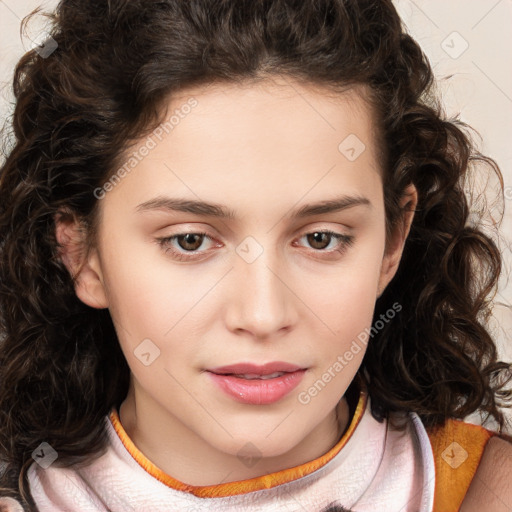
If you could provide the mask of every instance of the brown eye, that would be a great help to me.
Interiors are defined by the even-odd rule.
[[[180,235],[176,236],[176,240],[179,246],[183,249],[189,251],[193,251],[197,250],[201,247],[203,240],[204,235],[200,233],[186,233],[188,234]]]
[[[354,235],[347,235],[327,230],[317,231],[305,234],[302,238],[306,238],[308,245],[319,252],[325,252],[327,253],[341,250],[353,244],[354,240]],[[330,243],[334,240],[334,244]]]
[[[205,250],[200,250],[203,244],[204,239],[214,240],[206,233],[200,232],[196,233],[192,232],[187,232],[173,235],[168,237],[155,239],[162,248],[166,254],[170,254],[174,258],[180,261],[204,256],[209,251]]]
[[[313,248],[318,249],[324,249],[328,246],[330,241],[332,238],[332,234],[325,232],[314,232],[306,235],[308,242]]]

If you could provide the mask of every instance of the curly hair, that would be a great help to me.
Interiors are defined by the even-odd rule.
[[[503,178],[495,161],[476,150],[463,122],[446,118],[436,97],[432,69],[418,44],[407,34],[391,0],[80,0],[62,0],[54,12],[48,13],[55,50],[45,57],[35,50],[28,51],[16,65],[13,84],[16,103],[12,121],[12,143],[0,172],[0,455],[7,465],[0,481],[0,490],[35,510],[26,479],[32,453],[44,440],[58,451],[60,466],[85,462],[102,454],[107,442],[102,418],[127,396],[130,374],[108,310],[97,310],[82,303],[75,294],[74,279],[59,258],[55,229],[56,214],[80,219],[92,247],[98,227],[98,200],[94,193],[116,171],[131,143],[155,128],[167,115],[161,109],[170,95],[184,88],[213,82],[251,82],[278,74],[337,92],[358,84],[367,86],[381,145],[387,240],[404,217],[399,201],[409,183],[418,189],[418,205],[397,274],[376,302],[374,323],[397,301],[403,310],[371,339],[359,371],[371,398],[372,414],[381,421],[395,411],[415,411],[429,428],[480,410],[503,426],[504,418],[500,408],[511,395],[501,377],[510,366],[497,359],[497,348],[486,325],[502,267],[501,254],[494,240],[470,220],[470,205],[463,188],[474,166],[494,172],[503,188]]]

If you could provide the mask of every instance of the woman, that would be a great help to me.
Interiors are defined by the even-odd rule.
[[[1,171],[0,192],[2,324],[6,333],[0,358],[0,446],[8,467],[2,478],[4,493],[31,510],[296,510],[475,510],[481,503],[512,503],[507,485],[490,477],[497,464],[506,475],[512,448],[504,435],[459,421],[479,408],[503,426],[507,364],[497,360],[495,343],[483,323],[501,268],[500,254],[490,237],[467,222],[469,208],[461,185],[473,161],[501,175],[494,161],[475,152],[460,123],[443,119],[431,93],[432,71],[418,45],[405,33],[391,1],[186,1],[154,2],[61,2],[56,12],[51,56],[29,51],[16,68],[15,146]]]

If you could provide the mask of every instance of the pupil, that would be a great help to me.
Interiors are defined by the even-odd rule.
[[[311,235],[313,239],[313,244],[312,244],[314,247],[314,244],[320,244],[320,246],[322,246],[322,240],[321,242],[322,237],[326,237],[330,236],[326,233],[319,232],[315,232]],[[324,247],[315,247],[318,248],[322,248]],[[323,245],[325,245],[325,241],[324,243]]]
[[[194,237],[198,237],[201,235],[195,234],[187,234],[183,237],[184,239],[185,245],[193,245],[197,245],[197,240],[194,244]],[[194,249],[197,247],[191,247],[193,248],[187,247],[186,248],[190,249]]]

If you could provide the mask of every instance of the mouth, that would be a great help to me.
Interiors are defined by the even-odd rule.
[[[294,364],[279,362],[275,362],[264,365],[255,365],[251,363],[243,363],[227,366],[214,368],[206,370],[216,385],[226,394],[238,402],[254,405],[262,405],[274,403],[282,399],[299,385],[307,369]]]

